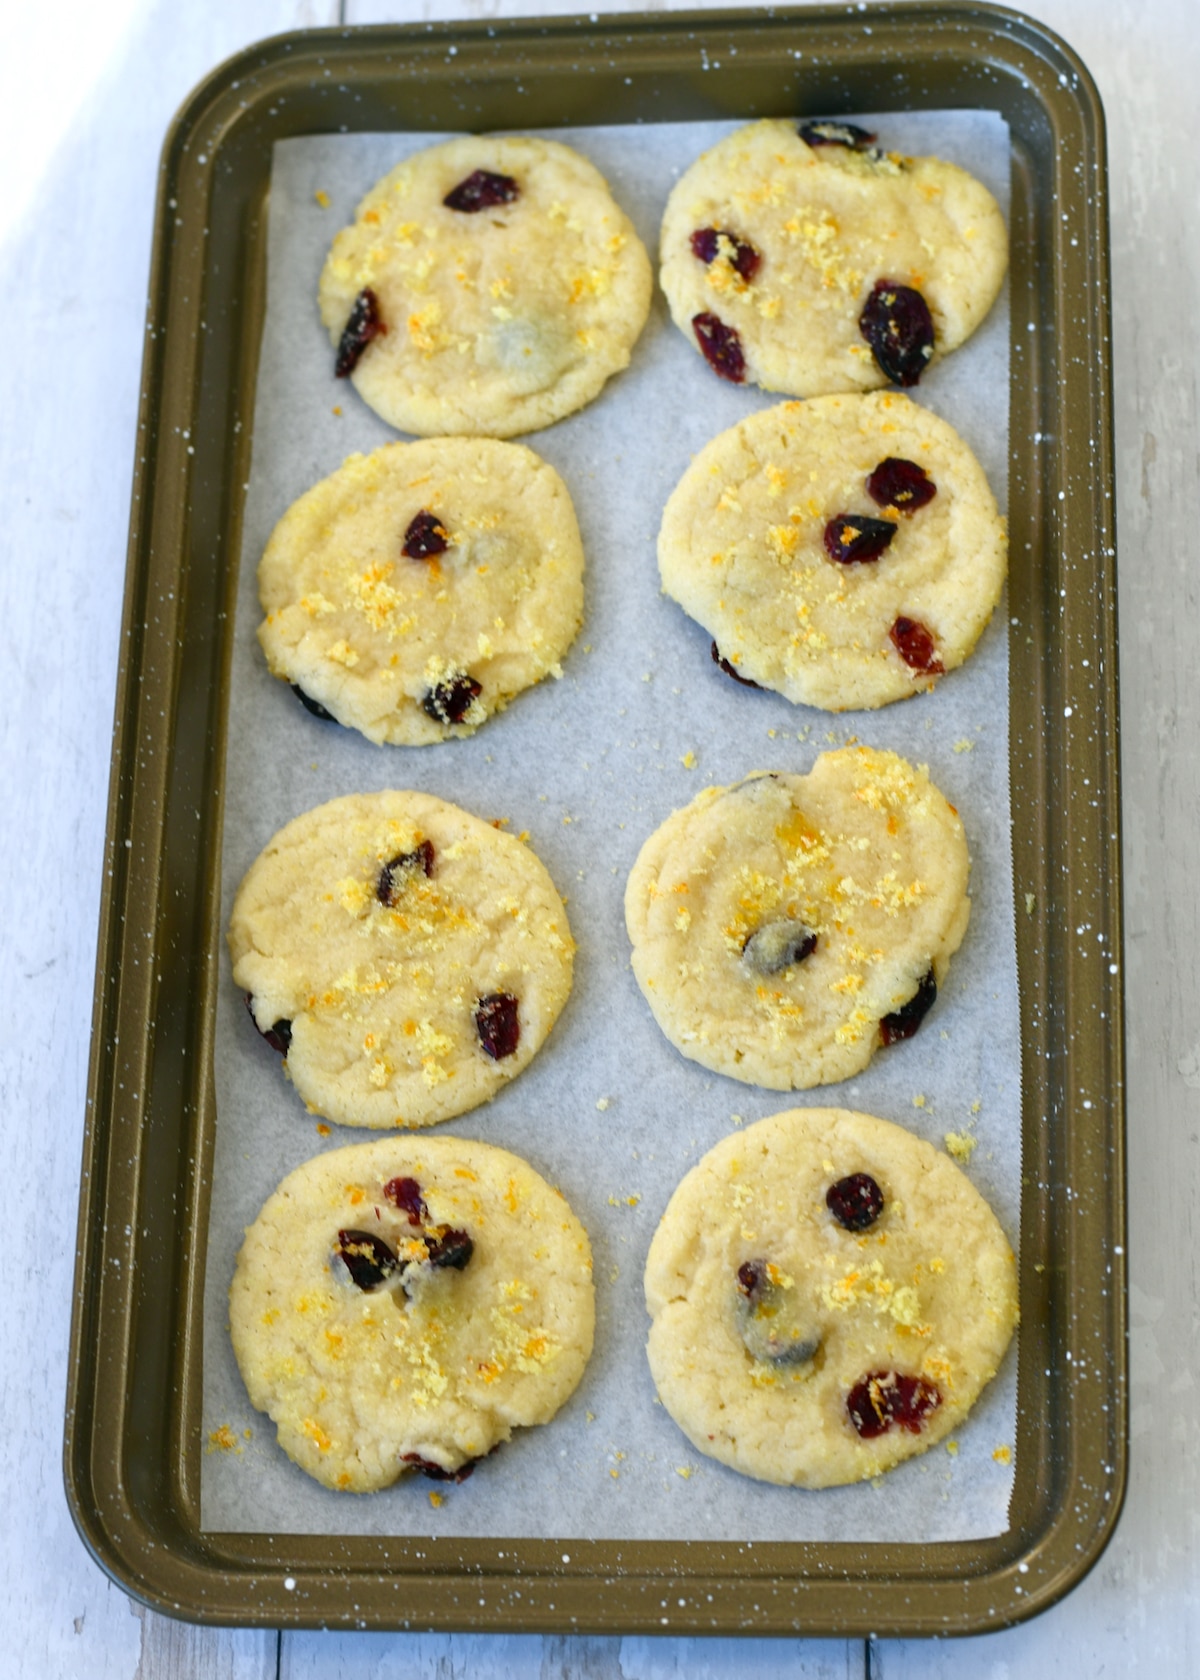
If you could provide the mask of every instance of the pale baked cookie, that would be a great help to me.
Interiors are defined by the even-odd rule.
[[[422,1127],[482,1104],[529,1063],[554,1025],[570,991],[574,950],[565,910],[545,867],[521,841],[459,808],[425,793],[390,791],[338,798],[295,819],[276,834],[248,872],[235,898],[228,935],[235,982],[244,990],[258,1031],[284,1056],[285,1070],[310,1110],[347,1126]]]
[[[660,278],[676,324],[721,377],[799,396],[915,384],[927,366],[965,341],[983,320],[999,291],[1007,263],[1007,236],[1000,209],[983,184],[955,165],[930,157],[908,158],[881,150],[854,125],[764,119],[729,136],[700,157],[673,188],[663,217]]]
[[[318,289],[321,317],[337,350],[336,369],[391,426],[424,435],[477,434],[508,437],[549,425],[593,400],[610,377],[627,366],[648,312],[653,277],[645,249],[596,168],[570,147],[539,139],[479,135],[438,144],[407,159],[376,185],[359,204],[354,224],[335,237]]]
[[[368,455],[356,455],[297,500],[276,525],[259,565],[259,592],[265,616],[258,633],[271,671],[332,717],[378,742],[418,745],[469,734],[514,696],[549,675],[562,676],[560,662],[582,622],[584,556],[571,498],[558,472],[522,445],[479,438],[447,438],[382,447]]]
[[[684,1056],[738,1080],[774,1089],[802,1089],[846,1079],[864,1069],[878,1048],[912,1036],[933,1003],[969,920],[967,845],[958,816],[925,773],[891,752],[851,747],[821,754],[808,775],[764,774],[726,788],[710,788],[672,816],[644,843],[627,883],[625,907],[634,974],[662,1031]]]
[[[695,458],[667,502],[657,545],[663,589],[714,637],[714,656],[731,675],[827,711],[878,707],[934,687],[939,675],[960,665],[972,652],[1004,588],[1007,554],[1005,526],[983,472],[969,448],[947,422],[897,392],[792,401],[752,415],[716,438]]]
[[[409,1470],[462,1481],[480,1459],[522,1427],[548,1422],[577,1387],[592,1348],[594,1312],[588,1236],[563,1197],[517,1156],[486,1144],[453,1138],[419,1140],[395,1138],[338,1150],[308,1161],[285,1179],[246,1232],[229,1297],[233,1347],[253,1405],[275,1420],[280,1446],[304,1470],[328,1487],[364,1493],[387,1486]]]
[[[663,1404],[698,1450],[747,1475],[782,1484],[816,1488],[872,1478],[956,1431],[1002,1360],[1018,1320],[1015,1258],[994,1214],[960,1169],[933,1147],[890,1122],[838,1108],[778,1113],[724,1139],[689,1172],[673,1194],[650,1247],[645,1276],[650,1367]]]

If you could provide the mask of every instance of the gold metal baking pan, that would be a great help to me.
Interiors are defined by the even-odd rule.
[[[1007,1625],[1051,1604],[1095,1562],[1118,1516],[1126,1468],[1123,1075],[1114,527],[1105,156],[1101,103],[1079,59],[1043,26],[994,6],[922,5],[615,17],[298,33],[265,42],[218,69],[185,104],[166,141],[161,169],[128,564],[82,1187],[65,1457],[74,1520],[99,1563],[131,1593],[164,1612],[215,1623],[392,1628],[815,1635],[968,1633]],[[199,1529],[201,1313],[214,1111],[210,1056],[221,943],[217,906],[230,632],[264,290],[266,195],[274,140],[323,130],[482,129],[955,107],[998,110],[1012,133],[1011,770],[1021,1007],[1024,1165],[1017,1469],[1009,1532],[987,1542],[924,1544],[571,1543],[569,1565],[550,1541],[445,1541],[435,1563],[415,1540],[206,1534]],[[1113,962],[1095,960],[1099,932]]]

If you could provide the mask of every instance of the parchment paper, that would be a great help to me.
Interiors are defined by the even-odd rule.
[[[216,1046],[218,1117],[207,1263],[202,1521],[206,1530],[571,1538],[953,1540],[1003,1533],[1011,1494],[1016,1402],[1016,1348],[956,1439],[873,1483],[816,1493],[757,1484],[697,1454],[657,1401],[646,1363],[642,1272],[648,1243],[675,1183],[730,1129],[790,1106],[849,1106],[887,1117],[940,1146],[949,1131],[978,1141],[966,1168],[1016,1244],[1020,1185],[1020,1074],[1007,767],[1007,623],[1002,605],[972,659],[930,694],[876,712],[831,716],[736,686],[709,662],[709,638],[659,591],[654,545],[663,504],[694,453],[721,430],[777,397],[717,381],[656,304],[631,366],[585,411],[525,440],[561,472],[575,500],[588,558],[586,624],[565,662],[565,675],[521,697],[471,739],[415,749],[381,747],[308,715],[285,686],[269,676],[257,645],[256,563],[269,532],[291,501],[356,450],[369,450],[395,437],[332,372],[332,350],[316,315],[316,281],[330,241],[376,178],[431,137],[392,134],[303,138],[276,146],[271,184],[268,288],[236,624],[223,862],[224,917],[245,869],[284,821],[339,794],[390,787],[423,789],[524,830],[565,897],[578,948],[573,995],[552,1037],[528,1070],[490,1104],[448,1124],[451,1131],[514,1149],[562,1189],[591,1234],[597,1291],[596,1349],[579,1391],[549,1426],[521,1433],[435,1507],[423,1477],[371,1496],[334,1495],[310,1481],[276,1447],[273,1425],[250,1408],[227,1339],[227,1288],[243,1231],[283,1175],[317,1152],[381,1135],[335,1127],[322,1136],[253,1028],[231,978],[220,994]],[[709,783],[729,783],[758,768],[805,772],[821,750],[856,738],[921,762],[963,817],[972,856],[972,922],[935,1010],[914,1039],[880,1054],[862,1077],[802,1094],[771,1093],[718,1077],[679,1056],[657,1029],[630,972],[621,901],[628,869],[649,832]],[[554,132],[599,165],[654,258],[662,206],[679,172],[737,123],[633,126]],[[1003,507],[1007,464],[1008,312],[1006,295],[971,342],[929,373],[913,395],[955,425],[978,454]],[[952,158],[977,174],[1008,209],[1008,128],[989,112],[858,116],[889,148]]]

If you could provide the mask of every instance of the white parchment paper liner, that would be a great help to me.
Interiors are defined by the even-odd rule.
[[[731,1128],[791,1106],[846,1106],[882,1115],[941,1146],[946,1132],[969,1133],[978,1143],[966,1169],[1017,1244],[1020,1184],[1020,1067],[1009,823],[1007,625],[1001,606],[971,661],[928,695],[869,714],[830,716],[736,686],[709,662],[709,638],[659,591],[654,547],[662,506],[693,454],[721,430],[777,397],[717,381],[674,328],[659,296],[631,366],[587,410],[524,440],[560,470],[575,500],[588,559],[586,621],[559,682],[545,681],[469,740],[416,749],[384,748],[310,716],[267,671],[257,645],[256,564],[270,529],[291,501],[351,454],[395,437],[332,372],[332,352],[315,310],[316,282],[330,241],[376,178],[433,137],[395,134],[303,138],[276,146],[271,184],[268,291],[236,623],[223,863],[224,918],[243,873],[273,833],[296,814],[347,791],[418,787],[524,830],[565,896],[578,948],[574,991],[556,1031],[531,1067],[490,1104],[448,1124],[451,1130],[517,1151],[563,1191],[591,1234],[599,1313],[595,1352],[578,1392],[550,1426],[521,1433],[435,1507],[423,1477],[367,1497],[330,1494],[293,1466],[275,1444],[273,1426],[249,1406],[228,1342],[226,1292],[243,1231],[283,1175],[318,1151],[380,1136],[336,1127],[322,1136],[251,1025],[232,979],[220,994],[216,1037],[217,1125],[207,1260],[202,1527],[214,1531],[634,1539],[930,1541],[987,1537],[1006,1530],[1016,1421],[1016,1347],[957,1438],[872,1483],[815,1493],[754,1483],[697,1454],[657,1401],[644,1356],[643,1260],[657,1220],[682,1173]],[[855,738],[922,762],[962,816],[973,856],[971,925],[936,1008],[916,1038],[881,1054],[859,1079],[790,1096],[733,1083],[682,1059],[659,1033],[631,975],[621,906],[626,875],[646,835],[709,783],[729,783],[756,769],[807,770],[820,750]],[[554,131],[598,164],[654,257],[662,206],[680,171],[737,123],[633,126]],[[1003,507],[1007,476],[1008,307],[1004,296],[974,340],[928,374],[913,395],[955,425],[978,454]],[[1009,145],[1006,125],[989,112],[858,116],[890,149],[947,156],[979,176],[1008,210]]]

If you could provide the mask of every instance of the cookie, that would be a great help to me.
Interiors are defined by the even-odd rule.
[[[252,1403],[276,1422],[280,1446],[300,1467],[329,1488],[366,1492],[387,1486],[414,1469],[439,1479],[464,1480],[479,1459],[510,1439],[514,1429],[548,1422],[578,1386],[592,1348],[594,1311],[589,1238],[565,1200],[524,1161],[506,1151],[468,1140],[394,1138],[333,1151],[305,1163],[285,1179],[246,1232],[230,1292],[230,1325],[235,1354]]]
[[[750,1477],[814,1489],[868,1479],[925,1450],[957,1429],[1001,1363],[1017,1322],[1017,1278],[1012,1250],[992,1210],[957,1166],[927,1143],[887,1121],[839,1108],[778,1113],[724,1139],[688,1173],[673,1194],[649,1249],[645,1278],[650,1368],[663,1405],[698,1450]]]
[[[557,142],[522,137],[474,136],[438,144],[405,160],[371,190],[358,206],[355,222],[336,237],[320,278],[320,315],[337,350],[336,369],[391,426],[420,435],[473,434],[508,437],[549,425],[595,399],[608,379],[626,367],[647,316],[653,284],[648,255],[598,170],[577,152]]]
[[[713,440],[693,461],[666,504],[657,546],[663,588],[715,639],[713,655],[731,675],[824,710],[873,709],[926,690],[969,657],[990,618],[1004,585],[1007,559],[1006,531],[983,470],[952,426],[898,392],[793,401],[755,413]]]
[[[733,1079],[773,1089],[804,1089],[845,1079],[864,1069],[879,1048],[912,1036],[933,1004],[969,921],[968,852],[960,818],[924,772],[890,752],[850,747],[820,755],[808,775],[762,773],[733,786],[710,788],[672,816],[645,842],[628,879],[624,905],[634,974],[662,1031],[683,1055]]]
[[[570,991],[574,950],[565,910],[545,867],[519,839],[447,802],[421,792],[388,791],[339,798],[297,817],[277,833],[249,870],[235,897],[228,934],[235,983],[244,990],[257,1030],[283,1055],[285,1070],[309,1110],[347,1126],[422,1127],[481,1104],[529,1064],[555,1023]]]
[[[662,224],[661,279],[673,320],[721,378],[799,396],[871,390],[889,384],[913,386],[928,366],[964,342],[985,318],[1000,289],[1007,264],[1007,236],[1001,212],[988,190],[963,169],[933,157],[908,158],[884,151],[854,125],[764,120],[736,132],[705,153],[682,177],[670,195]]]
[[[306,702],[375,741],[417,746],[472,733],[484,720],[548,674],[561,677],[561,662],[582,621],[584,556],[571,498],[559,474],[525,446],[486,439],[445,438],[383,447],[367,455],[357,455],[298,499],[276,525],[259,565],[259,592],[265,617],[257,632],[272,673],[300,690]]]

